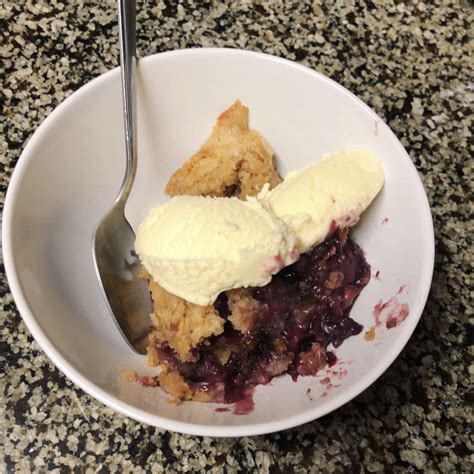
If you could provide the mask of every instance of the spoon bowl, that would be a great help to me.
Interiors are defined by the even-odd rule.
[[[93,240],[94,244],[93,250],[95,267],[110,310],[120,331],[132,348],[139,353],[145,354],[147,345],[150,322],[149,315],[152,310],[148,288],[145,281],[139,278],[140,263],[134,251],[135,233],[125,217],[123,204],[120,200],[105,217],[95,231]]]

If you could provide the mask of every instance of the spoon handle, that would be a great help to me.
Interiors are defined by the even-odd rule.
[[[120,53],[122,94],[123,101],[126,155],[126,168],[125,175],[117,200],[124,205],[130,193],[136,173],[137,165],[137,153],[136,132],[137,128],[136,109],[136,86],[135,82],[136,64],[136,0],[117,0]]]

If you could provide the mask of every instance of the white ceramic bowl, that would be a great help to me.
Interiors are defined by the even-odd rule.
[[[47,355],[72,381],[103,403],[132,418],[165,429],[198,435],[233,436],[260,434],[288,428],[316,419],[343,405],[373,383],[397,357],[412,333],[422,312],[430,287],[434,257],[434,241],[430,210],[420,179],[405,150],[384,122],[362,102],[338,84],[306,67],[275,57],[237,50],[201,49],[159,54],[140,60],[138,71],[139,167],[127,214],[135,229],[150,207],[166,199],[162,190],[169,177],[206,139],[218,114],[238,98],[250,108],[251,126],[261,132],[275,151],[282,174],[318,159],[324,153],[357,146],[369,148],[382,160],[386,175],[386,186],[355,229],[355,240],[361,244],[374,271],[380,271],[380,279],[373,278],[354,306],[351,316],[368,328],[374,325],[373,306],[394,296],[403,284],[407,288],[397,296],[399,304],[409,304],[409,315],[403,323],[389,331],[381,325],[371,343],[361,335],[349,339],[336,351],[341,363],[329,390],[320,382],[327,374],[299,379],[296,384],[286,375],[256,390],[254,411],[244,416],[215,411],[217,404],[184,403],[180,406],[170,405],[161,389],[143,388],[121,380],[120,374],[127,369],[145,371],[145,358],[132,353],[120,336],[108,312],[95,273],[91,250],[91,238],[94,228],[113,203],[123,175],[125,162],[119,72],[117,68],[92,81],[63,102],[42,124],[27,145],[14,172],[7,194],[3,225],[4,260],[11,291],[28,328]]]

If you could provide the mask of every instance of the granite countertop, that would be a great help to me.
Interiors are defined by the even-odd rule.
[[[473,87],[472,44],[467,35],[473,19],[468,2],[441,0],[426,2],[402,2],[304,1],[268,2],[151,1],[139,1],[138,49],[141,56],[184,47],[223,46],[267,52],[303,63],[331,77],[359,96],[387,121],[407,149],[425,184],[433,214],[437,249],[433,287],[421,321],[401,356],[373,386],[336,412],[299,428],[261,437],[234,439],[203,438],[160,431],[119,415],[82,392],[64,377],[38,348],[18,314],[3,273],[1,284],[0,358],[0,471],[47,472],[119,472],[239,472],[470,472],[474,470],[471,433],[473,395],[470,380],[474,374],[468,326],[472,311],[469,286],[473,260],[469,252],[472,241],[469,224],[472,166],[471,140]],[[51,110],[82,85],[118,64],[116,16],[114,1],[7,0],[0,3],[0,82],[0,150],[2,203],[9,178],[24,145]]]

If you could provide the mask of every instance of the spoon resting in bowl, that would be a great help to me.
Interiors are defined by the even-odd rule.
[[[125,206],[135,178],[137,166],[136,121],[136,92],[135,81],[136,59],[136,0],[117,0],[118,10],[122,92],[123,100],[126,155],[126,170],[123,182],[113,207],[96,228],[93,238],[93,254],[96,270],[109,308],[118,328],[132,349],[141,354],[146,354],[150,322],[151,302],[146,282],[138,277],[140,266],[139,261],[134,251],[135,234],[125,216]]]

